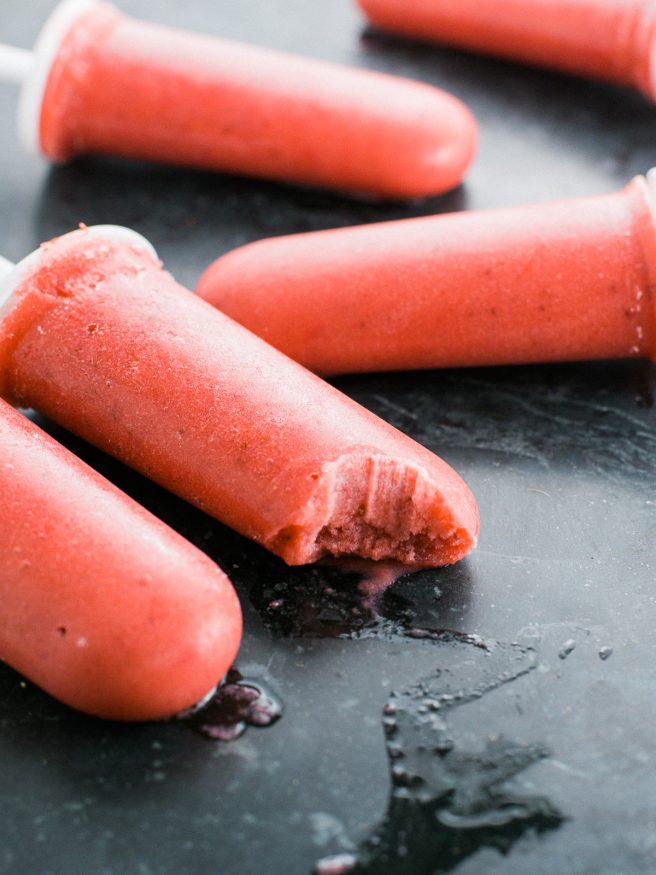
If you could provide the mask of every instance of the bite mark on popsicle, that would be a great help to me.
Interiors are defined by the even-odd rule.
[[[454,563],[475,546],[476,534],[457,523],[451,510],[426,471],[402,460],[372,453],[361,452],[345,455],[325,465],[317,481],[317,488],[304,509],[300,521],[278,531],[267,546],[291,564],[313,562],[325,557],[355,556],[373,560],[393,560],[408,565],[422,567]]]

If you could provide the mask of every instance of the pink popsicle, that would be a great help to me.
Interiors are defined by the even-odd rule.
[[[474,546],[478,531],[477,507],[467,486],[446,463],[182,288],[164,271],[142,237],[100,228],[77,231],[50,242],[18,267],[11,283],[16,287],[0,319],[0,393],[15,403],[30,405],[273,551],[293,565],[329,556],[351,555],[428,566],[457,561]]]
[[[391,31],[578,74],[609,80],[639,88],[652,100],[656,98],[656,68],[654,64],[656,37],[656,8],[651,0],[356,0],[373,23]]]
[[[0,399],[0,603],[0,658],[63,702],[94,715],[119,720],[150,720],[169,716],[198,702],[222,679],[237,652],[241,633],[241,615],[238,600],[225,574],[201,552],[156,519]]]
[[[128,18],[111,5],[91,0],[65,0],[44,28],[24,89],[19,119],[24,139],[53,161],[64,160],[85,152],[118,155],[400,198],[435,195],[459,184],[475,153],[477,128],[470,111],[452,95],[426,84],[162,27]],[[16,79],[24,75],[21,64],[17,64]]]
[[[652,294],[656,281],[656,235],[654,221],[654,172],[635,179],[624,190],[609,195],[507,209],[444,215],[275,238],[244,246],[218,259],[203,275],[197,288],[201,296],[308,368],[325,375],[352,372],[646,356],[656,359],[656,326]]]

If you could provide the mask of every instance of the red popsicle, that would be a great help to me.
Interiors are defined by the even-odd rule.
[[[97,716],[119,720],[146,720],[166,717],[194,705],[218,683],[232,663],[241,639],[241,615],[238,600],[225,574],[205,556],[0,399],[0,603],[0,658],[64,703]]]
[[[650,0],[356,0],[373,23],[385,29],[409,36],[437,41],[471,50],[637,87],[652,99],[656,99],[656,70],[654,66],[656,31],[656,5]]]
[[[479,528],[475,499],[458,475],[444,462],[181,287],[161,267],[145,240],[126,230],[101,228],[77,231],[50,242],[18,266],[8,285],[16,288],[0,319],[0,393],[15,403],[33,407],[285,558],[290,565],[310,562],[327,555],[351,555],[428,566],[457,561],[474,546]]]
[[[652,294],[656,281],[656,241],[654,223],[654,170],[647,177],[637,177],[622,191],[609,195],[516,208],[452,214],[274,238],[244,246],[218,259],[203,275],[197,288],[201,296],[308,368],[323,374],[350,372],[646,356],[656,358],[656,332]]]
[[[25,81],[19,117],[23,139],[55,162],[86,152],[118,155],[400,198],[434,195],[458,185],[473,157],[477,138],[475,120],[457,98],[426,84],[166,28],[130,19],[108,4],[87,0],[65,0],[46,24],[34,54],[0,46],[0,75]]]

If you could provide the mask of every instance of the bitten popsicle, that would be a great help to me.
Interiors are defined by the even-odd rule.
[[[96,716],[118,720],[147,720],[168,717],[197,703],[223,678],[237,652],[241,634],[241,614],[237,597],[227,577],[213,562],[0,399],[0,648],[0,658],[62,702]]]
[[[474,155],[477,139],[476,123],[468,109],[454,96],[422,83],[167,28],[130,19],[111,5],[93,0],[63,0],[44,27],[34,54],[10,47],[0,47],[0,76],[24,82],[19,111],[19,130],[26,145],[57,162],[84,153],[117,155],[391,197],[421,197],[441,193],[459,184]]]
[[[457,561],[476,544],[478,513],[469,489],[447,464],[184,289],[163,271],[149,244],[133,232],[106,226],[76,231],[49,242],[18,265],[7,281],[8,300],[0,316],[0,394],[12,402],[34,408],[281,556],[289,564],[312,562],[324,556],[356,556],[428,567]]]
[[[470,50],[636,87],[652,100],[656,99],[656,67],[654,63],[656,36],[656,5],[650,0],[513,0],[356,0],[371,22],[384,29],[412,37],[432,40]]]
[[[608,195],[505,209],[442,215],[274,238],[246,245],[218,259],[202,276],[197,289],[202,297],[308,368],[321,374],[629,357],[656,357],[656,332],[653,293],[656,281],[655,170],[636,178],[622,191]]]

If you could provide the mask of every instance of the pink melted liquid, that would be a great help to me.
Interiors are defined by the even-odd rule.
[[[282,716],[282,703],[259,682],[244,678],[234,667],[228,673],[225,681],[207,701],[195,710],[182,715],[182,719],[202,735],[213,740],[232,741],[241,736],[248,726],[267,727],[276,722]]]

